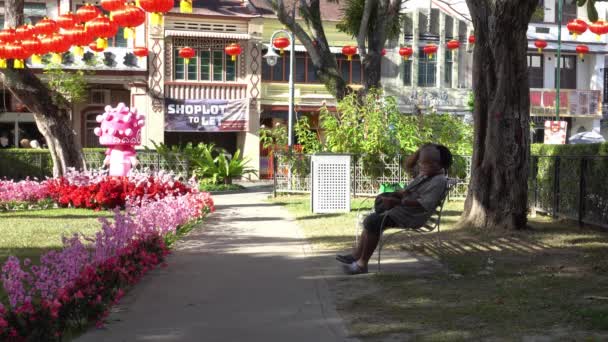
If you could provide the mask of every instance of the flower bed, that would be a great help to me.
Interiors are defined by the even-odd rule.
[[[72,171],[64,177],[53,179],[49,179],[39,182],[31,180],[16,182],[9,180],[0,181],[0,207],[9,210],[27,208],[27,204],[32,205],[45,202],[49,199],[61,207],[69,207],[95,209],[112,209],[118,207],[124,208],[127,202],[132,205],[139,205],[142,200],[157,200],[169,196],[186,194],[191,191],[188,185],[176,180],[171,174],[161,173],[151,176],[144,173],[133,173],[129,177],[119,178],[106,176],[102,173],[90,172],[76,172]]]
[[[114,210],[114,220],[100,219],[102,229],[93,237],[74,236],[64,239],[64,249],[51,251],[41,256],[39,265],[33,265],[26,259],[21,262],[17,257],[10,257],[3,267],[1,276],[8,302],[0,306],[0,339],[13,341],[40,340],[48,341],[59,340],[66,331],[80,328],[91,322],[102,325],[110,307],[123,296],[125,288],[136,283],[150,270],[161,264],[168,253],[168,244],[176,234],[191,226],[214,209],[213,202],[209,194],[189,191],[182,195],[169,194],[155,201],[149,198],[143,198],[135,205],[128,202],[125,211]]]

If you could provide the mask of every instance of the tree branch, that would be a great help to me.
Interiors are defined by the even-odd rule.
[[[358,34],[357,37],[357,41],[360,54],[362,56],[367,54],[365,43],[368,35],[369,29],[369,23],[372,11],[377,5],[377,0],[366,0],[365,2],[364,11],[362,16]]]

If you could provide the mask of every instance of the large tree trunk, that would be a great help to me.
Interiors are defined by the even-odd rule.
[[[461,221],[462,225],[486,228],[522,229],[527,225],[527,190],[529,147],[529,84],[527,66],[527,39],[526,34],[530,17],[537,5],[537,0],[467,0],[475,31],[476,42],[474,50],[473,75],[473,89],[475,96],[474,120],[475,136],[471,180],[463,214]]]
[[[55,177],[62,175],[71,167],[81,170],[86,168],[81,146],[72,127],[71,119],[67,112],[59,108],[53,101],[52,90],[46,85],[28,68],[15,70],[11,68],[13,63],[9,63],[9,68],[2,70],[4,84],[14,96],[30,110],[34,115],[38,128],[45,138],[53,161],[53,173]],[[7,0],[5,3],[6,27],[17,27],[23,23],[23,14],[24,0]]]

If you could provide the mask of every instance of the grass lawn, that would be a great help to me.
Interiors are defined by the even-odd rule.
[[[9,212],[0,212],[0,262],[3,263],[10,254],[22,258],[31,258],[33,262],[37,261],[39,255],[48,250],[62,247],[62,236],[70,236],[76,233],[90,235],[94,233],[100,228],[100,223],[96,220],[100,216],[110,217],[113,213],[106,211],[95,211],[84,209],[48,209],[44,210],[36,210]]]
[[[421,275],[402,273],[385,273],[369,276],[346,277],[330,282],[337,299],[338,309],[349,324],[351,333],[367,341],[408,340],[435,341],[489,340],[496,341],[529,340],[586,340],[593,341],[608,340],[608,232],[578,227],[575,223],[539,217],[531,219],[531,230],[514,232],[455,229],[454,225],[462,210],[463,202],[449,202],[444,209],[445,218],[442,227],[442,244],[438,248],[432,235],[422,236],[402,236],[386,248],[401,249],[434,257],[444,265],[446,270]],[[355,213],[340,215],[313,215],[310,211],[308,196],[281,196],[274,201],[284,203],[318,251],[346,251],[352,246]],[[353,208],[361,207],[361,200],[354,200]],[[369,200],[364,207],[371,207]]]

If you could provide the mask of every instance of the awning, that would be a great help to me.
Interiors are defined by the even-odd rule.
[[[174,37],[190,37],[213,38],[233,39],[238,40],[246,40],[250,39],[250,35],[242,33],[218,32],[197,31],[185,30],[176,30],[166,29],[165,32],[165,37],[173,36]]]

